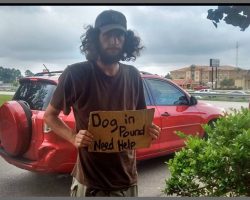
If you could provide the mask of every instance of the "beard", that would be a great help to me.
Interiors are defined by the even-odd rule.
[[[107,65],[116,63],[120,61],[123,56],[123,52],[121,48],[117,53],[113,55],[109,53],[102,48],[100,46],[99,51],[99,53],[100,59],[102,63]]]

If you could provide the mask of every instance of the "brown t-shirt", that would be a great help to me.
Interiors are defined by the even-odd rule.
[[[114,111],[125,110],[137,110],[146,108],[143,90],[142,80],[139,72],[135,67],[119,63],[120,65],[118,73],[112,77],[105,74],[95,63],[87,62],[82,62],[68,66],[60,77],[59,79],[59,83],[51,101],[51,105],[57,109],[63,110],[64,114],[68,115],[72,106],[76,123],[76,130],[77,132],[82,129],[88,129],[88,123],[89,113],[92,111],[106,111],[110,110]],[[124,151],[117,153],[104,153],[88,152],[86,148],[82,148],[77,152],[79,152],[76,164],[73,170],[72,175],[81,183],[94,188],[105,190],[110,190],[126,188],[137,183],[137,175],[135,154],[135,150]]]

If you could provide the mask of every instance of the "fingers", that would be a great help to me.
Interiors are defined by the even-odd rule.
[[[93,139],[93,134],[92,134],[86,130],[80,130],[75,137],[75,145],[77,148],[86,147],[87,147],[92,143]]]
[[[86,147],[87,147],[93,142],[93,138],[94,138],[93,134],[89,132],[86,130],[80,130],[75,136],[74,143],[77,148]],[[152,124],[148,126],[149,135],[152,137],[152,140],[156,140],[159,136],[161,131],[161,128],[153,123]]]
[[[149,135],[153,138],[151,139],[155,140],[159,137],[161,130],[161,128],[153,123],[148,127],[149,133]]]

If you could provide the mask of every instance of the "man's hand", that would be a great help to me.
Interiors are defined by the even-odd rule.
[[[74,137],[72,142],[75,146],[75,147],[79,148],[83,147],[87,147],[92,143],[93,139],[93,134],[91,133],[86,130],[80,130]]]
[[[149,133],[149,134],[152,138],[152,140],[156,140],[159,136],[161,131],[161,128],[153,123],[148,127]]]

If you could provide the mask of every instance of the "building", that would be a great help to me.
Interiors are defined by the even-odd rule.
[[[182,83],[189,83],[185,85],[182,85],[182,87],[187,88],[194,88],[195,86],[202,85],[207,85],[211,87],[212,87],[212,83],[213,81],[213,88],[220,88],[220,82],[225,79],[233,79],[234,81],[234,86],[235,88],[239,88],[239,87],[245,90],[250,90],[250,70],[247,70],[231,66],[219,66],[217,69],[217,74],[216,71],[216,67],[211,68],[213,67],[207,66],[191,65],[191,66],[172,71],[170,73],[172,78],[174,82],[178,83],[182,81],[179,80],[183,80]],[[213,76],[213,80],[212,81],[212,76]]]

